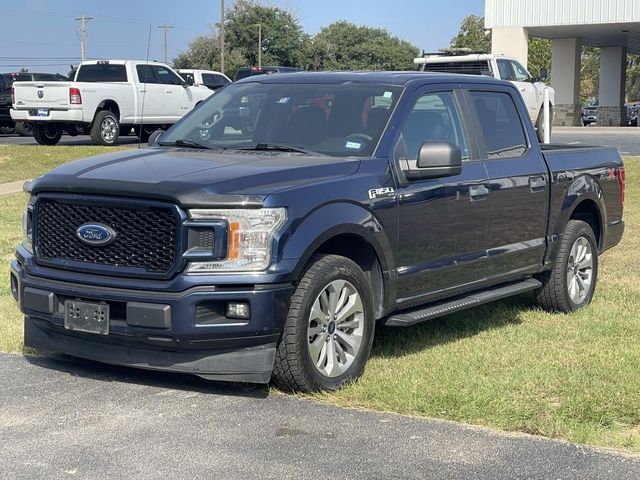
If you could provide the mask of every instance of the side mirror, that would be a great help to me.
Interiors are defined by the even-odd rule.
[[[418,179],[439,178],[457,175],[461,172],[462,164],[462,157],[460,148],[452,143],[444,141],[426,141],[420,147],[417,160],[415,162],[415,168],[412,168],[413,161],[407,161],[409,167],[405,172],[406,177],[411,180]]]
[[[195,82],[193,76],[189,75],[188,75],[184,81],[183,80],[182,86],[186,88],[190,86],[193,86]]]
[[[544,82],[545,81],[548,79],[548,71],[546,67],[542,67],[539,72],[538,79],[538,81]]]
[[[157,145],[157,143],[160,139],[161,136],[164,132],[164,130],[154,130],[156,131],[152,132],[150,136],[149,135],[148,143],[147,143],[149,147],[153,147]]]

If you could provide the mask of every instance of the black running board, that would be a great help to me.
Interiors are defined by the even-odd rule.
[[[542,285],[540,281],[531,278],[520,282],[501,286],[475,293],[437,304],[406,311],[394,314],[388,317],[384,323],[387,326],[406,327],[431,319],[465,309],[501,299],[525,292],[540,288]]]

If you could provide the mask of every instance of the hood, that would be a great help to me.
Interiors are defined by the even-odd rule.
[[[267,195],[306,183],[355,174],[361,162],[356,159],[306,155],[286,152],[258,152],[250,151],[218,152],[207,150],[154,148],[113,153],[76,161],[63,165],[36,179],[31,184],[31,193],[58,192],[110,195],[146,198],[171,201],[186,207],[221,205],[261,205]]]

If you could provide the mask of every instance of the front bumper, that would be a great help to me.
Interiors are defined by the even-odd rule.
[[[49,116],[38,116],[35,114],[39,108],[35,107],[30,109],[12,109],[10,113],[13,120],[18,121],[36,123],[84,123],[83,109],[69,109],[61,110],[49,109]]]
[[[277,344],[281,335],[293,288],[291,284],[236,286],[219,287],[210,285],[195,286],[180,292],[139,290],[128,288],[108,287],[54,280],[29,274],[21,262],[14,260],[11,265],[11,284],[12,292],[25,316],[25,346],[57,352],[101,362],[142,368],[195,374],[208,379],[260,383],[267,383],[270,379]],[[71,331],[64,327],[64,300],[77,300],[109,304],[111,315],[108,334],[104,335]],[[247,302],[250,307],[250,319],[241,321],[225,318],[224,306],[231,301]]]

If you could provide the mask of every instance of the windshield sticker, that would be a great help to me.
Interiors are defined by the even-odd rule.
[[[392,92],[390,91],[385,91],[383,95],[384,98],[392,98]]]
[[[291,97],[283,97],[279,99],[278,99],[276,103],[279,104],[285,104],[289,102],[290,98]]]
[[[362,144],[358,142],[348,141],[347,141],[345,145],[345,148],[350,149],[360,149],[362,146]]]

